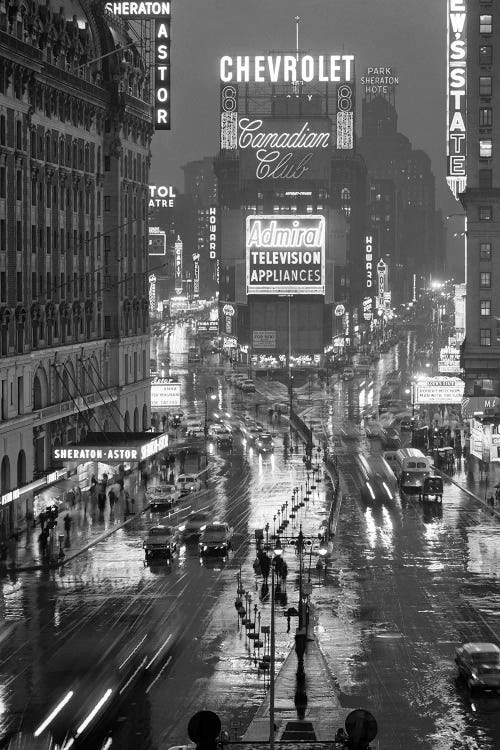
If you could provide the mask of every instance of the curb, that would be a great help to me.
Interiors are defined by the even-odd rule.
[[[491,506],[483,499],[477,495],[449,476],[449,475],[432,465],[432,468],[440,475],[447,480],[452,483],[460,489],[478,502],[494,515],[500,519],[500,511]]]
[[[17,573],[20,572],[28,572],[32,571],[57,569],[63,566],[85,552],[91,547],[108,537],[131,522],[138,515],[144,514],[150,507],[149,504],[137,514],[132,514],[122,522],[114,526],[110,529],[102,533],[90,541],[78,550],[69,556],[65,556],[62,560],[45,564],[41,564],[22,566],[6,566],[8,571]]]

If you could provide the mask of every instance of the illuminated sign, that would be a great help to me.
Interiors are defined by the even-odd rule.
[[[323,216],[313,215],[296,215],[278,216],[257,215],[246,217],[246,294],[325,294],[325,220]]]
[[[222,311],[224,315],[231,317],[235,315],[235,308],[232,306],[234,305],[226,304],[223,307]]]
[[[470,397],[463,397],[461,404],[461,409],[462,419],[471,419],[474,415],[480,417],[485,415],[486,410],[490,410],[500,412],[500,398],[493,396],[474,396]]]
[[[149,208],[161,207],[162,208],[173,208],[175,202],[176,194],[173,186],[163,186],[149,185],[149,191],[150,195],[148,203]]]
[[[183,248],[183,244],[178,234],[177,240],[174,245],[175,267],[175,290],[177,294],[181,293],[183,288],[182,283],[182,276]]]
[[[345,83],[338,86],[337,91],[337,103],[336,124],[337,128],[336,141],[336,148],[342,150],[354,149],[354,91],[351,85]]]
[[[277,55],[237,56],[224,55],[220,61],[220,80],[225,83],[236,82],[274,83],[285,82],[310,82],[314,80],[321,82],[337,82],[352,81],[354,73],[354,55],[321,55],[314,57],[310,55],[284,54]]]
[[[308,120],[271,118],[259,119],[246,118],[240,118],[238,125],[238,146],[240,154],[240,179],[298,179],[304,176],[308,179],[321,179],[328,181],[330,174],[330,161],[325,156],[325,150],[331,149],[331,121],[327,118],[315,119],[311,125]],[[292,122],[295,130],[289,129]]]
[[[236,87],[232,85],[221,85],[220,104],[220,146],[221,150],[233,150],[237,148],[238,104],[238,91]]]
[[[460,360],[460,351],[458,347],[447,346],[440,349],[440,354],[438,364],[438,371],[444,373],[457,373],[461,371]]]
[[[377,265],[378,287],[377,304],[378,310],[383,310],[385,307],[385,292],[386,280],[387,266],[381,258]]]
[[[159,227],[149,227],[148,250],[149,255],[160,255],[162,256],[166,254],[166,233],[161,231]]]
[[[334,314],[336,315],[334,316],[340,317],[345,314],[345,306],[342,304],[338,304],[335,308]]]
[[[252,349],[276,349],[276,331],[262,331],[254,330],[252,334]]]
[[[170,82],[170,44],[171,40],[170,29],[170,17],[165,17],[155,21],[155,89],[154,126],[156,130],[170,130],[171,124],[171,110],[170,101],[171,97]]]
[[[466,0],[447,0],[447,66],[448,70],[447,81],[447,181],[450,188],[455,197],[466,189],[466,124],[467,106],[466,88],[467,76],[466,7]]]
[[[199,267],[200,253],[192,253],[192,257],[194,265],[193,278],[193,293],[195,296],[199,296]]]
[[[361,76],[361,83],[364,87],[364,94],[387,94],[393,92],[395,86],[399,84],[399,77],[395,73],[390,66],[384,66],[380,67],[367,67],[365,74]]]
[[[156,378],[151,383],[151,408],[161,408],[180,407],[181,403],[181,384],[177,382],[173,382],[160,378]]]
[[[373,299],[370,297],[365,297],[363,301],[363,317],[365,321],[371,321],[373,314]]]
[[[209,258],[212,260],[216,260],[218,256],[217,244],[218,238],[218,211],[216,206],[209,206]]]
[[[119,446],[113,447],[109,445],[83,446],[72,446],[63,448],[59,447],[52,450],[52,458],[55,460],[64,460],[84,462],[93,461],[101,461],[109,463],[127,461],[138,461],[143,460],[168,447],[168,433],[164,433],[141,445],[135,444],[136,445]]]
[[[154,17],[166,17],[170,16],[171,10],[171,2],[108,2],[104,5],[107,12],[130,19],[144,19]]]
[[[365,238],[365,262],[366,284],[366,289],[372,289],[373,285],[373,239],[371,235],[370,236],[366,235]]]
[[[10,491],[0,497],[0,502],[2,506],[7,504],[19,498],[20,494],[19,489],[15,489],[15,490]]]
[[[149,304],[152,311],[156,310],[156,274],[149,274]]]
[[[465,382],[458,378],[444,378],[440,376],[421,380],[416,383],[414,387],[414,404],[446,404],[461,403],[465,387]]]

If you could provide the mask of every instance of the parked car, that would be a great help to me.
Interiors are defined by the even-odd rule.
[[[176,551],[177,547],[178,535],[177,530],[172,526],[163,524],[159,524],[150,528],[147,537],[142,544],[145,551],[146,562],[152,558],[157,557],[164,558],[169,560]]]
[[[243,380],[239,383],[237,383],[237,387],[239,387],[243,392],[252,393],[256,392],[255,384],[254,384],[253,380],[249,379],[244,379],[246,380]]]
[[[343,368],[342,377],[343,380],[350,380],[354,378],[355,374],[354,370],[352,366],[348,366]]]
[[[191,493],[199,491],[201,488],[201,482],[197,475],[193,474],[182,474],[177,477],[176,487],[180,493],[180,498]]]
[[[492,643],[482,642],[470,642],[464,644],[457,649],[455,659],[458,669],[459,676],[465,680],[467,685],[470,690],[500,690],[500,648],[496,645]]]
[[[210,521],[210,514],[205,511],[192,511],[185,520],[179,527],[179,532],[184,540],[188,539],[195,536],[199,536],[204,530],[206,526]]]
[[[150,505],[152,510],[156,510],[171,509],[180,498],[180,493],[178,488],[173,485],[161,484],[149,488],[146,493],[146,497]]]
[[[269,433],[263,432],[260,433],[255,442],[257,448],[260,453],[270,453],[274,451],[274,441],[272,435]]]
[[[213,522],[206,525],[200,537],[199,545],[200,555],[206,555],[214,554],[224,556],[232,548],[233,528],[224,522]]]

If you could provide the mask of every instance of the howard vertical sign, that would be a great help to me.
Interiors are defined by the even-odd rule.
[[[270,216],[257,215],[246,217],[246,286],[247,294],[325,294],[325,220],[323,216],[305,215]]]
[[[447,0],[447,64],[448,68],[447,81],[447,182],[455,197],[466,189],[466,128],[467,102],[466,97],[467,81],[466,0]]]

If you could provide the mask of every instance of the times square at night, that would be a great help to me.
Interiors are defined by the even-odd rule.
[[[497,9],[492,0],[424,0],[415,6],[380,0],[376,4],[278,1],[95,2],[64,0],[58,6],[25,0],[0,6],[0,748],[212,750],[223,746],[363,750],[493,750],[500,747],[499,531],[500,503],[500,349],[497,244],[500,222],[495,134]]]

